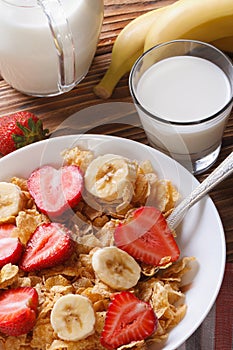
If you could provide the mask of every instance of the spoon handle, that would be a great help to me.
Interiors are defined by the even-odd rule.
[[[198,201],[212,189],[230,175],[233,171],[233,152],[231,152],[229,156],[211,173],[208,177],[193,190],[190,195],[183,200],[173,211],[167,219],[168,224],[171,229],[175,229],[183,218],[187,211],[189,209]]]

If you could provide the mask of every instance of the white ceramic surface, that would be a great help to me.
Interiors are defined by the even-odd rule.
[[[184,342],[198,327],[207,315],[215,301],[221,285],[225,267],[226,250],[224,233],[221,221],[217,211],[211,199],[207,196],[189,210],[177,231],[178,237],[177,241],[181,250],[182,256],[195,256],[197,260],[197,265],[188,278],[192,278],[192,284],[190,289],[186,293],[186,300],[188,307],[187,313],[184,319],[171,331],[168,339],[164,345],[152,345],[150,350],[174,350]],[[0,159],[0,180],[8,180],[13,176],[28,177],[32,170],[44,164],[52,164],[58,166],[62,164],[62,158],[60,154],[65,148],[70,148],[77,144],[83,147],[94,151],[95,154],[116,153],[140,161],[150,159],[160,178],[165,178],[170,179],[177,188],[183,197],[189,193],[197,186],[198,182],[189,172],[174,160],[159,152],[149,147],[131,140],[109,136],[93,135],[74,135],[58,137],[32,144],[10,154]]]

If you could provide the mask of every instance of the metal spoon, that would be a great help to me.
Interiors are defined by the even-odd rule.
[[[205,195],[212,189],[216,186],[231,174],[233,173],[233,152],[231,152],[229,156],[210,174],[207,178],[192,191],[190,195],[183,200],[173,211],[167,219],[168,224],[171,229],[175,229],[179,224],[185,215],[188,210]]]

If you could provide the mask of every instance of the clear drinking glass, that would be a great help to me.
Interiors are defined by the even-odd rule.
[[[192,40],[174,40],[154,47],[143,54],[135,63],[130,73],[129,82],[130,91],[144,129],[151,145],[178,161],[194,174],[202,173],[216,161],[220,151],[223,133],[232,108],[233,100],[233,65],[229,58],[222,52],[213,46],[203,42]],[[218,109],[218,95],[208,101],[211,92],[218,88],[213,76],[216,68],[226,83],[226,94],[221,90],[224,100]],[[191,57],[196,63],[210,63],[210,68],[214,67],[213,71],[209,71],[205,82],[201,69],[206,73],[206,69],[203,65],[190,72],[191,66],[185,66],[185,62],[189,62]],[[150,84],[156,67],[161,69],[161,61],[164,66],[163,73],[160,77],[160,83],[154,79],[153,86],[153,92]],[[187,72],[194,78],[195,84],[190,81],[185,86],[182,79],[187,79]],[[180,118],[182,109],[185,105],[184,115]],[[164,99],[164,107],[158,106]],[[196,109],[198,114],[193,117],[192,115]],[[206,109],[202,113],[202,103]],[[179,67],[174,64],[175,60],[179,63]],[[175,80],[170,84],[171,76]],[[161,108],[166,110],[163,115]],[[216,109],[211,109],[216,103]],[[201,79],[197,77],[201,74]],[[169,83],[168,87],[165,82]]]

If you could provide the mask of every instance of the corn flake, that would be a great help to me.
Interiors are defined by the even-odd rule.
[[[158,180],[156,184],[156,191],[157,193],[154,205],[162,212],[165,213],[173,209],[175,204],[179,198],[179,194],[178,192],[169,180]]]
[[[91,151],[83,150],[82,150],[78,147],[73,147],[75,148],[68,149],[61,153],[64,159],[64,161],[69,165],[75,165],[79,166],[84,173],[90,163],[93,159],[93,154]]]
[[[0,288],[5,288],[13,284],[18,277],[19,268],[15,265],[13,265],[10,263],[8,263],[1,268],[0,273]]]
[[[44,215],[38,212],[37,210],[33,209],[27,209],[19,212],[17,217],[16,218],[16,223],[17,229],[15,229],[15,235],[19,238],[22,243],[26,245],[32,234],[36,229],[39,225],[45,222],[49,222],[48,218]]]

